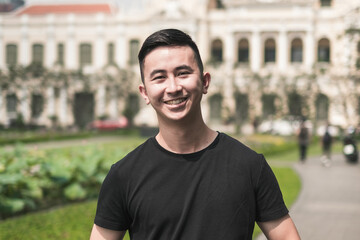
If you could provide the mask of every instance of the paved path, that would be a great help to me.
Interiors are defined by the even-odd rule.
[[[299,174],[302,180],[302,189],[298,199],[290,210],[290,214],[294,221],[303,240],[360,240],[360,164],[351,165],[346,163],[343,155],[335,155],[333,158],[333,163],[331,167],[324,167],[321,162],[319,157],[308,159],[305,164],[295,163],[294,168]],[[263,235],[257,239],[265,239]]]

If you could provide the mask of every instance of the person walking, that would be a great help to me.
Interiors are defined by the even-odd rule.
[[[301,239],[284,203],[278,183],[264,156],[253,151],[237,140],[223,133],[212,130],[204,122],[201,111],[202,95],[207,94],[211,79],[210,73],[204,71],[198,48],[189,35],[177,29],[164,29],[151,34],[143,44],[138,56],[142,81],[139,87],[140,93],[146,103],[151,105],[156,112],[159,126],[159,134],[150,138],[112,166],[101,187],[91,239],[122,239],[127,229],[133,240],[157,240],[204,239],[208,240],[231,239],[251,240],[255,221],[269,239]]]
[[[306,128],[305,120],[302,120],[300,124],[300,127],[298,133],[298,141],[300,156],[300,161],[301,163],[305,163],[307,156],[307,151],[309,143],[310,137],[309,131],[307,127]]]
[[[321,139],[322,149],[323,156],[321,157],[321,161],[324,167],[329,167],[332,165],[331,156],[331,149],[333,141],[333,139],[330,133],[329,129],[329,125],[327,125],[325,131],[325,132]]]

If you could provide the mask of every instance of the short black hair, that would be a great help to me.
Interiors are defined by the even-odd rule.
[[[167,46],[188,46],[192,49],[194,53],[195,59],[199,68],[201,76],[203,72],[203,64],[198,48],[196,44],[189,35],[177,29],[164,29],[156,32],[150,35],[144,42],[139,52],[138,57],[142,82],[144,82],[144,75],[143,70],[145,57],[153,50],[158,47]]]

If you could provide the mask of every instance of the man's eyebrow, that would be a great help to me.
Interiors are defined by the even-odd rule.
[[[191,72],[194,72],[194,69],[187,65],[182,65],[175,68],[176,71],[183,70],[187,70]]]
[[[150,78],[151,78],[155,75],[160,73],[164,73],[167,71],[160,69],[157,69],[153,70],[150,74]]]

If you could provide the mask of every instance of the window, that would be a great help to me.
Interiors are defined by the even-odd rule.
[[[319,40],[318,45],[318,62],[330,62],[330,44],[328,39],[322,38],[324,39]]]
[[[304,115],[302,115],[303,101],[302,96],[296,92],[291,92],[293,93],[288,94],[288,103],[289,115],[294,116],[300,117]]]
[[[39,118],[42,112],[43,112],[44,100],[43,96],[39,94],[32,94],[31,99],[31,117],[34,118]]]
[[[6,108],[8,115],[12,115],[15,114],[14,116],[10,116],[10,117],[14,117],[16,116],[17,106],[17,98],[15,94],[8,94],[6,97]]]
[[[303,60],[303,51],[302,40],[298,38],[295,38],[291,43],[291,62],[293,63],[298,62],[302,62]]]
[[[330,7],[332,3],[332,0],[320,0],[320,3],[321,7]]]
[[[222,102],[223,98],[221,94],[216,94],[212,96],[211,96],[209,100],[210,104],[210,119],[213,121],[221,121],[221,116]]]
[[[223,60],[223,45],[221,40],[217,39],[213,41],[211,47],[211,57],[212,61],[217,62],[222,62]]]
[[[32,48],[32,62],[34,63],[41,64],[42,66],[44,59],[44,48],[42,44],[34,44]]]
[[[276,60],[276,49],[275,40],[273,39],[267,39],[265,42],[264,60],[265,63],[275,62]]]
[[[86,43],[82,43],[81,45],[80,43],[80,67],[82,67],[86,65],[91,65],[92,63],[92,48],[91,44]]]
[[[266,119],[271,116],[276,114],[276,108],[275,101],[277,96],[274,94],[265,94],[261,96],[262,106],[262,115],[264,119]]]
[[[316,104],[316,118],[317,120],[321,120],[325,121],[328,120],[329,102],[329,100],[327,96],[323,94],[319,94],[316,99],[315,106]]]
[[[107,47],[108,53],[108,64],[114,64],[115,62],[115,51],[114,44],[112,43],[108,43],[108,49]]]
[[[247,39],[241,39],[238,43],[238,62],[242,63],[246,63],[249,62],[249,44]]]
[[[360,40],[357,45],[357,55],[356,59],[355,66],[357,70],[360,70]]]
[[[6,64],[11,66],[12,65],[16,65],[17,63],[17,45],[13,44],[9,44],[7,45],[6,46]]]
[[[239,93],[235,93],[235,118],[236,124],[238,124],[240,125],[247,120],[248,120],[249,116],[249,99],[248,94]]]
[[[129,61],[130,65],[133,65],[138,63],[137,56],[139,49],[139,41],[134,39],[130,41],[130,52]]]
[[[61,65],[62,67],[64,64],[64,45],[63,43],[59,43],[57,46],[57,64]]]

